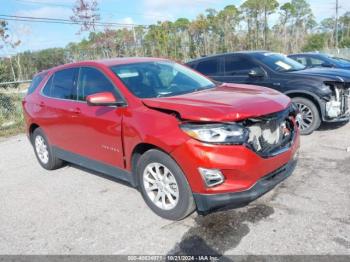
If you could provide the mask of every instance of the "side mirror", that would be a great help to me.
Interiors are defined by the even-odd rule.
[[[125,102],[120,100],[120,101],[117,100],[113,94],[114,93],[108,92],[100,92],[102,93],[98,93],[87,96],[87,98],[86,100],[88,105],[91,106],[120,106],[125,105]]]
[[[256,78],[264,77],[265,76],[265,72],[260,68],[255,68],[251,70],[248,73],[249,77]]]
[[[320,65],[323,67],[328,67],[329,68],[334,67],[334,65],[330,63],[326,62],[325,62]]]

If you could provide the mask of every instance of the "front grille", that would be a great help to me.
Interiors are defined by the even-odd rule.
[[[250,130],[249,135],[248,146],[254,151],[263,157],[270,157],[276,155],[285,151],[291,146],[293,139],[295,131],[295,126],[293,120],[295,113],[292,108],[288,108],[287,110],[266,116],[264,116],[257,118],[249,119],[245,122],[245,126]]]

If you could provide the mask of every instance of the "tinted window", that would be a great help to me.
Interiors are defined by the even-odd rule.
[[[237,56],[225,56],[225,75],[245,74],[248,74],[249,71],[257,67],[258,67],[255,63],[247,59]]]
[[[76,68],[72,68],[70,69],[66,69],[59,71],[56,72],[50,79],[47,83],[44,88],[43,93],[47,96],[55,98],[64,99],[76,100],[77,96],[76,80],[78,69]]]
[[[305,66],[307,66],[307,61],[306,57],[293,57],[291,58],[298,62],[304,65]]]
[[[28,89],[27,94],[28,95],[34,92],[35,90],[41,82],[45,76],[45,74],[41,73],[43,74],[36,75],[33,79],[31,83],[31,84]]]
[[[173,96],[197,91],[214,87],[216,85],[208,79],[188,68],[179,64],[171,62],[159,61],[157,62],[148,62],[115,66],[111,67],[112,71],[117,75],[131,92],[136,96],[142,98],[146,98],[168,96]]]
[[[310,58],[311,65],[314,66],[322,66],[322,64],[326,61],[317,58],[311,57],[313,58]]]
[[[115,94],[116,94],[116,91],[114,86],[110,81],[103,73],[96,69],[87,67],[81,68],[79,76],[79,100],[85,101],[87,96],[98,93],[105,92],[111,92]]]
[[[199,62],[197,65],[196,70],[206,75],[218,75],[219,73],[219,62],[220,62],[219,58],[212,58],[214,59],[210,59],[203,61]]]

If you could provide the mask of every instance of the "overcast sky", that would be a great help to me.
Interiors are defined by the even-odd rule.
[[[185,17],[191,19],[196,17],[199,13],[203,12],[208,8],[214,8],[219,10],[230,4],[239,6],[244,0],[99,0],[100,6],[101,19],[105,22],[114,22],[132,24],[143,24],[148,25],[157,21],[167,19],[174,20],[180,17]],[[10,33],[16,38],[21,39],[22,43],[15,51],[36,50],[51,47],[63,47],[70,42],[80,40],[87,35],[76,35],[79,25],[48,24],[36,23],[13,21],[9,21]],[[68,19],[72,14],[71,8],[76,0],[1,0],[0,15],[11,15]],[[326,17],[335,16],[335,0],[308,0],[312,8],[317,20],[319,21]],[[350,10],[350,0],[339,0],[340,6],[340,14]],[[4,49],[0,51],[0,55],[7,55],[14,52],[14,50]],[[288,1],[286,0],[279,0],[280,4]]]

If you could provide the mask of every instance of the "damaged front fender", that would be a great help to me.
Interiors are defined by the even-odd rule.
[[[350,112],[349,107],[350,101],[350,83],[340,82],[326,82],[325,85],[327,85],[332,92],[330,96],[324,103],[324,121],[334,122],[335,121],[342,121],[350,119]]]

